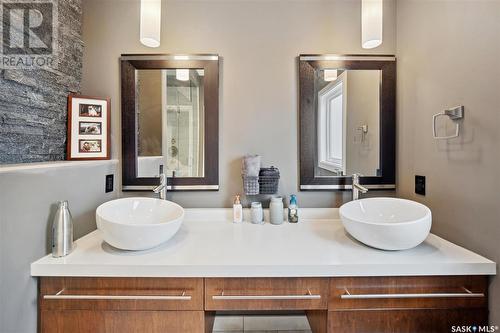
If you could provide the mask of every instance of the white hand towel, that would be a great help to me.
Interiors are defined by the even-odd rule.
[[[261,166],[261,156],[259,155],[245,155],[243,159],[242,168],[242,173],[244,176],[251,177],[258,177]]]

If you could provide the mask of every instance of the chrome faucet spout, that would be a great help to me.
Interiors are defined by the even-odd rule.
[[[167,186],[167,178],[165,174],[161,172],[160,177],[160,184],[152,190],[154,191],[152,192],[159,194],[159,198],[162,200],[166,200]]]
[[[353,174],[352,177],[352,200],[358,200],[359,198],[359,193],[367,193],[368,191],[368,189],[360,184],[360,176],[363,176],[359,174]]]

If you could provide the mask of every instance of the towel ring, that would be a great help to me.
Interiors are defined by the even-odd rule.
[[[454,121],[462,119],[464,116],[464,106],[462,105],[463,106],[459,106],[449,109],[445,110],[444,112],[438,113],[433,115],[433,123],[432,127],[433,133],[433,138],[436,139],[450,139],[458,137],[460,133],[460,125],[457,121],[456,126],[455,133],[454,135],[446,136],[439,136],[437,135],[436,126],[436,121],[438,117],[443,116],[447,116],[452,120]]]

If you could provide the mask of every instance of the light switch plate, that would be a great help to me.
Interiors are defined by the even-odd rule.
[[[114,190],[114,175],[112,174],[108,175],[106,175],[105,180],[105,193],[113,192]]]
[[[426,194],[426,178],[425,176],[417,175],[415,177],[415,193],[421,195],[425,196]]]

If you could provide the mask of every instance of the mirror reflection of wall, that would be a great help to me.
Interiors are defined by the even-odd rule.
[[[315,74],[315,88],[317,131],[317,143],[315,177],[326,177],[347,176],[356,173],[360,173],[366,176],[380,176],[380,92],[381,70],[316,69]]]
[[[138,177],[159,177],[160,164],[164,166],[164,171],[168,177],[204,177],[204,69],[164,69],[162,70],[137,70],[137,88],[138,144]]]

